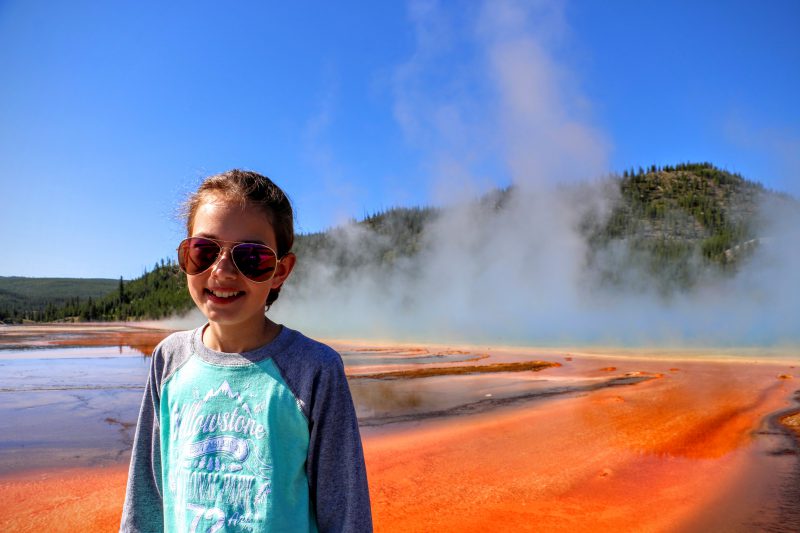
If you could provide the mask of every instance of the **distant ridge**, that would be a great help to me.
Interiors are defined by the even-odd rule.
[[[79,278],[44,278],[0,277],[0,321],[6,323],[68,321],[120,321],[164,318],[187,310],[193,305],[186,289],[185,278],[172,260],[163,260],[154,266],[153,270],[131,281],[101,279],[97,280],[87,280]]]
[[[100,298],[114,291],[118,284],[118,280],[98,278],[36,278],[16,276],[8,277],[0,276],[0,320],[13,322],[15,317],[20,317],[37,312],[42,312],[48,307],[63,307],[73,302],[77,299]]]
[[[767,190],[762,185],[704,162],[626,170],[608,182],[616,197],[608,215],[601,218],[587,210],[580,225],[580,233],[588,245],[585,267],[593,286],[615,288],[624,282],[629,290],[632,278],[667,295],[677,291],[689,291],[709,276],[730,276],[759,249],[763,222],[759,207],[765,198],[800,208],[797,200],[785,194]],[[110,320],[157,319],[184,312],[192,307],[185,280],[172,259],[164,260],[135,280],[76,280],[72,279],[0,278],[0,318],[3,322],[70,320]],[[363,271],[393,271],[401,259],[413,257],[424,247],[424,230],[442,214],[445,208],[423,207],[395,207],[326,231],[297,236],[294,250],[300,260],[288,286],[301,286],[315,265],[324,264],[340,277]],[[475,201],[485,208],[502,211],[518,191],[511,187],[492,191]],[[643,276],[627,276],[634,269]],[[581,214],[582,205],[574,208]]]

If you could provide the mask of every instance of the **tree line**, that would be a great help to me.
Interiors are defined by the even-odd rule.
[[[151,271],[146,270],[140,277],[126,282],[120,277],[116,290],[112,291],[101,297],[89,297],[74,296],[63,302],[48,302],[43,306],[27,309],[16,306],[0,306],[0,321],[8,323],[18,323],[26,321],[44,322],[65,321],[121,321],[164,318],[187,311],[193,304],[186,288],[185,276],[172,259],[162,259],[160,263],[156,263]]]

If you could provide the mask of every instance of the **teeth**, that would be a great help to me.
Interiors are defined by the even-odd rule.
[[[212,294],[218,297],[223,298],[228,298],[236,295],[240,293],[238,292],[231,292],[219,291],[209,290]]]

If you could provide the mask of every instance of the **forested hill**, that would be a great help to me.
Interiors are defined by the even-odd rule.
[[[609,217],[597,225],[587,221],[583,231],[589,243],[588,267],[599,283],[630,283],[632,278],[626,274],[634,268],[648,275],[639,282],[654,284],[663,292],[688,289],[708,275],[716,276],[734,272],[756,248],[763,221],[759,208],[767,196],[777,201],[798,203],[788,196],[766,190],[761,184],[746,180],[742,176],[718,169],[709,163],[700,163],[626,171],[618,181],[619,197]],[[625,253],[612,255],[608,250],[619,249],[620,243],[624,243]]]
[[[78,299],[99,299],[114,291],[117,287],[119,282],[113,279],[38,278],[15,277],[0,277],[0,319],[7,320],[11,317],[20,316],[33,311],[43,311],[47,308],[64,307]]]
[[[712,261],[725,261],[724,252],[738,243],[755,237],[758,205],[765,191],[760,184],[748,181],[738,175],[716,169],[709,163],[660,168],[653,167],[648,171],[626,171],[619,183],[621,199],[603,229],[603,238],[612,239],[626,237],[641,240],[665,240],[700,246],[703,256]]]
[[[27,320],[47,322],[63,320],[92,321],[122,321],[136,319],[159,319],[189,310],[192,303],[185,286],[185,278],[172,260],[163,260],[150,271],[131,281],[103,279],[96,280],[61,278],[0,278],[0,321],[7,323],[19,323]]]
[[[706,163],[678,165],[626,171],[611,181],[611,188],[615,190],[610,211],[599,218],[587,210],[580,228],[588,250],[585,263],[589,279],[597,286],[631,285],[631,279],[657,288],[664,294],[691,289],[706,277],[731,275],[758,248],[761,217],[759,207],[765,197],[799,206],[797,201],[785,195],[769,191],[760,185]],[[391,209],[324,232],[297,236],[295,248],[299,261],[290,283],[302,284],[317,263],[346,276],[363,269],[390,271],[398,266],[398,259],[415,256],[425,244],[424,230],[444,212],[440,208],[418,207]],[[0,285],[0,320],[7,322],[30,320],[118,320],[160,318],[185,311],[192,307],[183,276],[171,260],[162,261],[153,270],[134,280],[118,283],[103,296],[77,291],[73,294],[60,293],[58,298],[27,298]],[[509,198],[518,192],[512,187],[487,194],[476,203],[497,210],[503,210]],[[576,212],[583,213],[582,206],[575,205]],[[637,276],[628,275],[635,268]]]

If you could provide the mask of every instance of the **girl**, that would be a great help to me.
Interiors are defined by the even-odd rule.
[[[156,346],[138,420],[120,531],[169,531],[192,532],[236,531],[372,531],[365,465],[356,418],[341,359],[335,351],[267,318],[265,312],[277,298],[297,259],[290,251],[294,239],[292,208],[285,194],[271,180],[253,172],[234,170],[207,178],[186,204],[187,237],[178,248],[179,265],[186,274],[190,296],[209,322],[196,330],[174,333]]]

